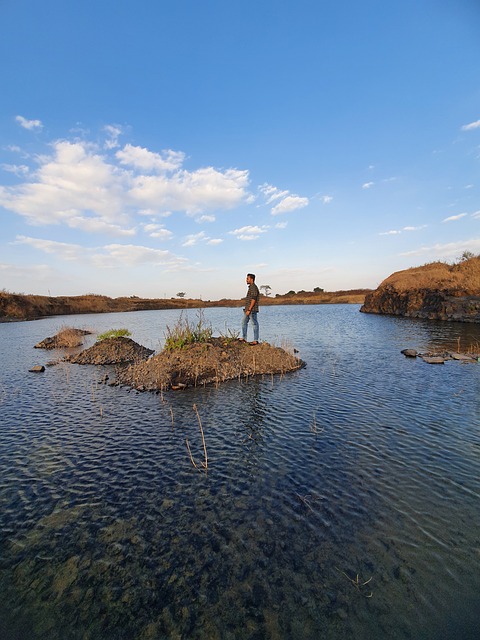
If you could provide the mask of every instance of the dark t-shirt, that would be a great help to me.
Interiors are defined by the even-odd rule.
[[[254,313],[259,311],[258,305],[259,295],[259,290],[255,283],[249,285],[247,293],[245,300],[245,309],[243,310],[248,310],[250,307],[250,302],[253,298],[255,300],[255,304],[252,310]]]

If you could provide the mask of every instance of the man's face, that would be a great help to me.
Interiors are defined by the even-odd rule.
[[[253,279],[249,276],[247,276],[246,279],[246,283],[249,285],[253,283]]]

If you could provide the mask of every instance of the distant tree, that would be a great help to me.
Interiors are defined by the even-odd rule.
[[[186,294],[184,293],[186,292],[179,292],[175,295],[180,298],[184,298]]]
[[[268,297],[270,295],[271,289],[270,285],[261,285],[259,288],[259,289],[264,291],[265,296],[267,296]]]
[[[294,290],[290,290],[290,291],[285,294],[285,295],[290,296],[295,295],[296,292]]]
[[[319,287],[315,287],[313,290],[314,292],[319,293],[324,292],[324,289]]]

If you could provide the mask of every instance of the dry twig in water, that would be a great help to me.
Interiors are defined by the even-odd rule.
[[[197,418],[201,435],[204,452],[204,461],[200,462],[200,465],[206,474],[208,471],[208,458],[205,439],[201,420],[198,411],[196,404],[194,404],[193,407],[197,416]],[[186,438],[186,444],[190,459],[193,465],[197,470],[199,467],[196,463],[194,459],[189,445],[188,438]]]
[[[337,568],[337,570],[345,576],[359,592],[362,592],[361,589],[370,583],[373,577],[372,575],[368,580],[362,582],[359,577],[359,574],[357,574],[355,579],[350,578],[345,572]],[[371,591],[367,594],[363,594],[366,598],[370,598],[373,596],[373,592]]]

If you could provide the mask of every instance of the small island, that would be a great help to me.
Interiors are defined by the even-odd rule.
[[[295,349],[287,349],[264,342],[254,344],[246,342],[230,331],[228,336],[213,337],[211,327],[205,324],[201,315],[198,324],[193,327],[186,318],[181,318],[173,329],[169,330],[164,349],[157,354],[129,338],[129,331],[125,329],[113,330],[99,336],[93,346],[63,357],[63,361],[81,365],[115,365],[115,379],[111,380],[107,373],[102,380],[112,386],[124,385],[139,391],[154,391],[179,390],[198,386],[215,385],[230,380],[246,379],[257,376],[285,374],[305,367],[306,363],[298,357]],[[50,349],[52,344],[67,346],[64,339],[63,343],[59,339],[67,334],[78,336],[77,330],[63,328],[60,334],[36,344],[35,348]]]

